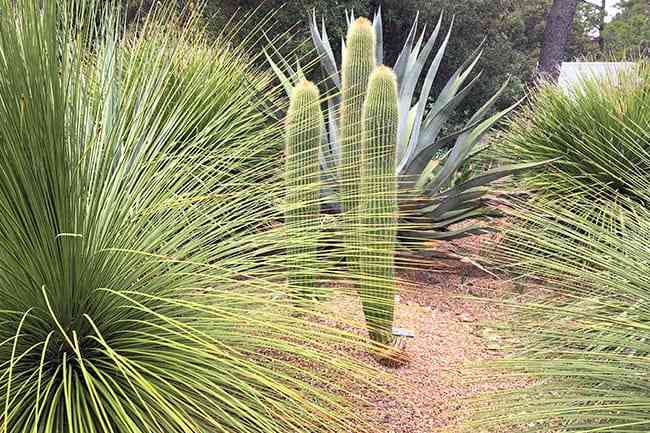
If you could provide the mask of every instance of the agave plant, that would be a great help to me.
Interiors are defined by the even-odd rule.
[[[6,433],[59,432],[89,433],[322,432],[372,431],[370,427],[357,423],[345,395],[352,390],[337,388],[331,377],[347,377],[346,386],[369,377],[370,370],[329,349],[350,339],[344,333],[298,316],[286,300],[286,227],[273,225],[283,212],[266,204],[266,198],[280,199],[285,191],[281,182],[264,182],[279,168],[276,159],[264,157],[264,152],[281,142],[280,130],[262,108],[275,102],[274,93],[260,92],[269,82],[269,75],[232,60],[233,45],[219,40],[211,49],[212,56],[193,56],[195,47],[187,30],[171,31],[148,20],[143,30],[123,40],[120,19],[109,14],[96,21],[99,12],[93,1],[0,0],[0,315],[0,427]],[[186,59],[193,59],[192,67],[178,69]],[[243,74],[258,85],[252,87],[240,79]],[[246,167],[245,178],[237,173]]]
[[[481,56],[481,47],[454,73],[432,104],[431,91],[451,35],[453,21],[444,37],[440,38],[443,21],[442,14],[428,39],[423,31],[418,35],[418,19],[416,18],[394,67],[398,82],[399,125],[397,132],[396,173],[400,180],[402,218],[400,234],[402,242],[413,245],[425,240],[449,240],[481,232],[485,229],[479,224],[472,224],[457,230],[450,230],[449,225],[494,214],[494,210],[487,207],[488,186],[496,180],[528,168],[535,164],[519,164],[497,168],[486,172],[458,185],[451,185],[455,173],[469,160],[488,147],[481,141],[487,131],[513,108],[491,114],[494,105],[506,87],[507,83],[475,113],[459,131],[443,137],[442,132],[451,115],[480,79],[481,73],[474,73]],[[341,128],[344,113],[341,109],[342,79],[324,22],[319,29],[314,12],[310,21],[311,36],[330,90],[327,130],[321,154],[322,169],[331,185],[340,182],[343,158]],[[267,56],[274,70],[288,93],[305,74],[300,67],[294,68],[286,61],[275,62]],[[374,48],[370,48],[376,65],[384,64],[381,11],[377,11],[372,24],[375,34]],[[346,18],[349,28],[355,25],[355,15],[346,13]],[[452,146],[442,159],[433,158],[438,152]],[[342,50],[346,51],[346,41],[342,42]],[[329,195],[336,191],[324,190]],[[440,47],[434,51],[437,41]],[[430,67],[424,67],[430,60]]]

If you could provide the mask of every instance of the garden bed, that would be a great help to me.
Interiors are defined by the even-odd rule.
[[[497,383],[481,383],[476,381],[477,371],[467,365],[503,356],[506,344],[496,324],[507,322],[507,308],[497,301],[510,300],[519,296],[508,280],[499,278],[461,261],[440,260],[432,262],[425,270],[403,272],[400,276],[406,282],[397,296],[395,326],[413,331],[416,337],[402,341],[408,360],[407,364],[398,368],[385,367],[366,356],[377,367],[394,377],[389,386],[390,392],[384,397],[371,390],[363,397],[369,401],[368,407],[372,418],[377,420],[377,431],[389,433],[418,433],[423,432],[454,433],[462,419],[464,399],[498,388],[523,385],[506,379]],[[331,302],[328,306],[338,315],[361,321],[363,317],[358,298],[344,295]],[[458,242],[456,246],[473,255],[480,253],[482,237],[466,242]]]

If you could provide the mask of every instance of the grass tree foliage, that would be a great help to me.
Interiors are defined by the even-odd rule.
[[[567,194],[586,193],[582,195],[588,202],[602,196],[605,191],[600,185],[641,202],[647,201],[645,190],[650,171],[650,112],[647,108],[650,104],[650,66],[644,61],[632,69],[600,79],[587,77],[568,92],[552,84],[542,84],[534,91],[529,104],[508,122],[507,132],[497,138],[495,149],[498,158],[505,164],[526,163],[554,159],[550,166],[529,171],[518,177],[519,188],[536,191],[536,198],[546,200],[563,200]]]
[[[371,431],[350,422],[356,416],[345,397],[351,388],[337,389],[330,377],[346,378],[346,384],[365,381],[371,371],[329,349],[335,344],[347,344],[348,335],[295,316],[285,300],[287,228],[273,223],[283,218],[282,210],[267,204],[284,199],[284,184],[264,181],[281,170],[275,158],[267,158],[264,152],[281,142],[281,130],[265,113],[266,103],[274,103],[267,74],[251,66],[241,50],[223,40],[209,47],[188,39],[191,32],[184,27],[173,31],[167,16],[160,16],[168,26],[158,29],[150,20],[139,33],[123,38],[120,18],[108,15],[97,20],[93,1],[0,0],[0,315],[0,426],[7,433],[83,433],[328,432]]]
[[[469,427],[474,432],[478,425],[493,426],[495,431],[547,432],[597,432],[618,433],[647,432],[650,428],[650,375],[648,333],[650,302],[650,257],[648,253],[648,240],[650,236],[650,210],[610,190],[612,200],[599,200],[596,204],[600,207],[603,218],[597,221],[584,212],[565,203],[526,204],[516,207],[515,216],[522,222],[508,232],[510,243],[500,250],[501,266],[519,277],[525,277],[541,283],[544,296],[526,304],[515,306],[515,354],[494,364],[517,377],[528,377],[531,383],[519,389],[500,392],[482,401],[473,413],[476,423]],[[646,180],[645,197],[649,199],[650,183]]]
[[[501,392],[481,401],[474,415],[477,423],[494,427],[494,431],[631,433],[650,431],[649,355],[648,330],[650,303],[650,257],[648,247],[650,236],[650,192],[648,132],[648,65],[641,65],[606,82],[587,79],[570,93],[546,85],[538,89],[530,105],[513,122],[502,143],[508,156],[513,152],[526,162],[556,157],[550,169],[522,176],[519,182],[533,192],[532,200],[515,204],[512,212],[513,222],[495,251],[498,268],[537,286],[533,301],[514,307],[513,354],[495,365],[519,377],[528,377],[531,383],[519,389]]]
[[[483,232],[483,224],[473,224],[454,230],[449,227],[462,221],[493,215],[495,211],[486,205],[490,182],[525,169],[525,165],[506,166],[482,173],[459,185],[452,184],[456,174],[473,157],[487,148],[481,140],[485,133],[510,110],[492,113],[492,109],[505,86],[476,111],[461,130],[445,135],[445,125],[454,111],[480,80],[481,74],[475,71],[481,55],[480,47],[454,74],[432,102],[431,91],[451,36],[452,25],[440,39],[443,21],[442,14],[430,36],[425,38],[425,32],[418,33],[418,24],[416,19],[393,68],[398,80],[398,102],[400,118],[396,138],[396,175],[400,180],[400,205],[402,212],[399,236],[403,244],[418,248],[426,245],[428,240],[448,240]],[[324,24],[319,27],[314,14],[310,23],[311,35],[323,69],[327,77],[327,85],[332,94],[328,101],[329,109],[326,138],[322,151],[323,172],[329,174],[329,180],[346,184],[346,141],[344,128],[350,121],[346,108],[345,78],[351,42],[342,41],[343,65],[339,68]],[[384,38],[380,11],[372,21],[375,43],[366,45],[367,56],[373,56],[377,65],[384,64],[383,53]],[[295,71],[287,61],[272,65],[288,91],[301,75],[301,71]],[[360,24],[351,13],[347,17],[349,32]],[[439,158],[440,151],[452,147]],[[344,190],[340,201],[346,200]]]

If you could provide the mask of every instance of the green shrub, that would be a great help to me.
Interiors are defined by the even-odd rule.
[[[339,390],[330,378],[341,377],[347,385],[364,381],[372,372],[330,348],[351,341],[347,334],[299,318],[285,298],[287,229],[274,223],[282,218],[282,210],[267,204],[283,200],[283,182],[270,181],[282,163],[263,154],[281,143],[281,129],[262,109],[275,102],[272,94],[259,92],[268,76],[231,60],[228,41],[219,41],[211,49],[214,56],[192,57],[192,66],[176,77],[177,66],[192,54],[191,32],[163,30],[143,32],[128,39],[119,39],[120,21],[107,15],[99,28],[83,28],[94,17],[93,2],[43,2],[36,0],[0,0],[0,303],[0,426],[7,433],[56,432],[86,433],[323,432],[368,431],[348,405],[353,386]],[[261,83],[248,87],[240,85],[242,73]]]
[[[532,95],[529,104],[508,124],[508,132],[496,138],[495,148],[501,161],[507,163],[523,163],[557,159],[552,164],[526,172],[519,177],[521,188],[536,191],[537,197],[546,200],[560,199],[569,194],[584,192],[587,202],[602,195],[602,185],[607,186],[607,191],[614,191],[638,201],[646,200],[644,189],[650,173],[650,109],[650,68],[648,64],[642,63],[631,70],[609,78],[604,82],[592,78],[586,80],[572,91],[567,92],[552,84],[541,85]]]
[[[532,299],[522,304],[514,304],[511,354],[504,360],[492,364],[516,378],[527,378],[529,383],[518,389],[500,392],[483,398],[474,407],[472,430],[481,425],[495,431],[548,432],[645,432],[650,430],[650,346],[647,341],[650,318],[650,257],[648,246],[650,235],[650,127],[647,107],[650,100],[650,71],[646,63],[605,83],[589,80],[568,94],[552,85],[544,85],[536,91],[529,106],[513,120],[499,147],[501,156],[509,161],[526,162],[556,159],[550,167],[522,175],[520,185],[534,194],[531,200],[514,204],[511,223],[494,251],[495,266],[515,279],[533,285]]]
[[[528,204],[516,212],[518,218],[531,224],[514,226],[508,234],[511,239],[509,246],[500,252],[500,257],[515,277],[524,277],[541,285],[544,290],[536,290],[534,299],[527,303],[513,306],[514,353],[503,361],[493,363],[495,367],[506,371],[516,378],[529,378],[531,383],[521,389],[501,392],[484,399],[473,414],[479,425],[494,426],[494,431],[551,432],[605,432],[614,433],[647,432],[650,428],[650,374],[648,332],[650,321],[650,255],[647,248],[650,235],[650,211],[642,205],[630,204],[623,207],[613,202],[596,202],[606,220],[597,221],[561,202],[532,206]]]

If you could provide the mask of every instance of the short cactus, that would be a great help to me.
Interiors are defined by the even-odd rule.
[[[318,89],[312,82],[303,80],[292,90],[285,128],[286,152],[286,200],[285,223],[288,232],[289,250],[289,273],[288,282],[289,290],[294,291],[300,299],[316,297],[317,283],[317,251],[319,235],[320,201],[320,175],[319,154],[324,128],[324,122],[320,104],[320,94]]]
[[[340,117],[342,148],[339,174],[340,184],[341,204],[347,220],[345,232],[346,259],[351,270],[358,272],[359,239],[358,234],[358,213],[360,201],[360,188],[361,168],[364,158],[364,151],[362,143],[362,112],[369,77],[375,67],[376,34],[371,22],[365,18],[359,18],[349,26],[342,62],[342,83]]]
[[[360,281],[359,288],[368,329],[371,339],[379,344],[389,344],[392,340],[392,327],[394,311],[395,282],[394,271],[394,256],[398,219],[397,184],[395,173],[397,129],[399,121],[397,83],[396,76],[390,68],[381,65],[371,74],[362,113],[363,139],[366,154],[362,169],[361,192],[361,236],[363,248],[360,252],[359,261],[360,270],[363,277]]]

